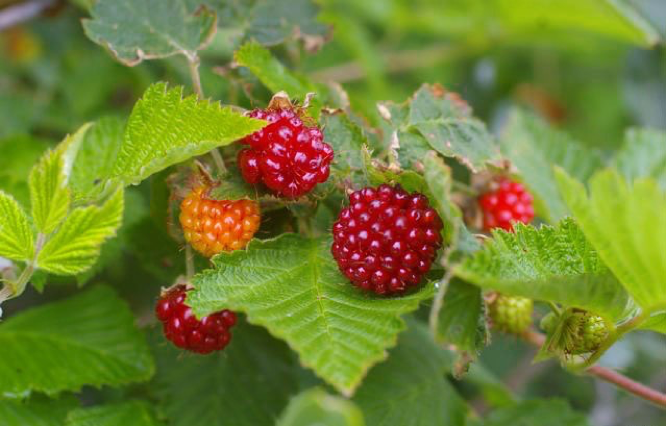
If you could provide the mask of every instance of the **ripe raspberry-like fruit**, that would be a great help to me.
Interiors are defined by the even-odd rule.
[[[494,183],[495,189],[485,193],[479,197],[479,204],[483,213],[483,227],[486,232],[498,227],[508,231],[512,231],[514,222],[529,223],[534,218],[533,199],[532,195],[527,191],[523,185],[505,178],[503,178]]]
[[[585,311],[575,311],[567,320],[564,330],[564,349],[566,354],[577,355],[592,352],[598,349],[603,341],[609,336],[609,326],[602,317],[593,314]]]
[[[334,242],[331,249],[341,271],[353,284],[365,290],[371,290],[378,294],[398,293],[418,284],[423,276],[429,271],[442,241],[440,233],[443,225],[438,213],[430,207],[428,200],[424,195],[417,193],[409,194],[398,186],[394,187],[385,184],[375,188],[364,188],[349,195],[350,206],[341,211],[333,227]]]
[[[229,342],[231,338],[230,328],[236,324],[236,315],[227,309],[210,315],[197,320],[190,307],[185,304],[187,289],[185,285],[179,285],[164,293],[156,305],[156,316],[163,324],[163,330],[166,338],[174,343],[177,347],[201,354],[206,354],[223,349]]]
[[[263,110],[257,109],[250,112],[249,117],[267,120],[271,124],[247,137],[242,142],[251,146],[240,151],[238,155],[238,163],[244,178],[248,183],[255,184],[262,182],[271,190],[278,195],[290,198],[296,198],[310,191],[319,183],[323,183],[328,179],[330,171],[329,166],[334,156],[333,149],[323,141],[323,135],[319,127],[307,127],[292,108]]]
[[[179,219],[184,232],[185,239],[191,244],[193,248],[208,258],[220,252],[241,249],[245,247],[259,227],[260,221],[260,216],[258,204],[250,200],[216,200],[206,197],[207,187],[202,186],[193,190],[182,202]]]
[[[499,294],[489,303],[488,312],[492,326],[497,329],[506,333],[519,334],[523,333],[532,324],[533,300],[522,297],[507,296]]]

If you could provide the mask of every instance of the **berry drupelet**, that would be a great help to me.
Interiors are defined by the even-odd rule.
[[[478,201],[483,213],[483,227],[486,232],[498,227],[508,231],[512,231],[514,222],[529,223],[534,218],[533,199],[532,195],[527,191],[523,185],[505,178],[501,178],[495,184],[497,188],[481,195]]]
[[[210,257],[220,252],[241,249],[245,247],[259,227],[260,221],[260,216],[258,204],[250,200],[215,200],[207,197],[207,187],[203,186],[195,189],[182,201],[179,219],[184,232],[185,239],[191,244],[193,248],[206,257]]]
[[[206,354],[224,349],[231,339],[230,328],[236,324],[236,315],[228,309],[209,315],[198,320],[190,308],[185,303],[187,289],[185,285],[179,285],[165,292],[157,303],[156,310],[157,317],[163,324],[163,331],[166,338],[180,348],[201,354]]]
[[[518,335],[526,331],[532,323],[533,301],[527,298],[516,296],[509,296],[497,294],[494,300],[488,305],[488,313],[492,327],[504,332]]]
[[[343,209],[333,227],[334,242],[331,251],[342,273],[356,286],[380,294],[400,293],[411,287],[416,286],[430,269],[442,242],[441,233],[443,225],[438,213],[432,208],[424,195],[417,193],[408,193],[399,186],[393,187],[385,184],[375,188],[368,187],[352,193],[349,197],[350,206]]]
[[[266,110],[256,109],[249,113],[250,117],[267,120],[270,124],[261,130],[254,133],[242,141],[249,146],[238,153],[238,162],[243,177],[248,183],[257,184],[261,182],[273,192],[278,195],[289,198],[297,198],[309,192],[319,183],[323,183],[328,179],[330,171],[329,167],[334,155],[332,147],[323,141],[323,134],[317,126],[306,126],[292,107]]]

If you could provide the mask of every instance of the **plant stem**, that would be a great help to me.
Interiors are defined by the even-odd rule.
[[[210,153],[212,156],[217,168],[220,175],[221,176],[225,175],[227,173],[227,169],[226,167],[222,156],[217,148],[215,148],[210,151]]]
[[[439,314],[443,306],[443,301],[450,281],[453,277],[453,267],[449,267],[446,273],[442,279],[439,283],[439,287],[434,299],[431,309],[429,317],[429,324],[432,335],[436,337],[438,330],[438,322]]]
[[[613,384],[643,399],[653,403],[662,408],[666,408],[666,394],[637,382],[617,372],[601,366],[591,366],[583,372]],[[530,343],[540,348],[545,341],[545,335],[531,330],[523,334],[521,337]]]
[[[199,69],[199,59],[197,55],[193,57],[187,57],[188,62],[190,75],[192,82],[193,89],[200,99],[203,99],[204,96],[200,78]]]
[[[552,302],[548,302],[548,304],[552,311],[559,316],[562,314],[562,310],[554,303]]]
[[[185,248],[186,273],[186,277],[188,281],[191,279],[194,274],[195,270],[194,266],[193,253],[190,244],[187,244]]]

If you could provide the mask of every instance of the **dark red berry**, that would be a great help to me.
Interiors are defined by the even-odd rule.
[[[533,200],[532,195],[527,191],[523,185],[505,178],[503,178],[493,183],[494,189],[481,195],[478,201],[483,214],[483,227],[486,232],[498,227],[508,231],[512,231],[514,222],[530,223],[534,217]]]
[[[229,342],[231,338],[230,328],[236,324],[236,315],[227,309],[210,315],[197,320],[190,307],[185,304],[187,289],[183,284],[171,289],[160,298],[156,307],[156,316],[163,324],[163,331],[166,338],[174,343],[177,347],[201,354],[206,354],[223,349]]]
[[[398,186],[381,185],[377,188],[365,188],[349,195],[349,207],[343,209],[333,227],[334,242],[331,251],[342,273],[356,286],[380,294],[400,293],[411,287],[416,286],[430,269],[441,243],[442,222],[437,212],[430,207],[426,197],[418,193],[409,194]]]
[[[255,184],[262,183],[278,195],[290,198],[296,198],[311,191],[319,183],[323,183],[328,179],[330,171],[329,167],[334,155],[332,147],[323,141],[323,134],[318,127],[305,125],[292,108],[267,110],[256,109],[248,113],[250,117],[267,120],[270,124],[247,137],[242,142],[251,146],[240,151],[238,155],[238,161],[243,177],[248,183]]]

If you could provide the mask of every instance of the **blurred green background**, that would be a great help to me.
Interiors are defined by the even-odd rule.
[[[352,108],[376,127],[380,124],[375,102],[383,100],[404,101],[424,82],[437,83],[462,95],[493,130],[497,130],[510,107],[517,105],[531,109],[574,137],[609,154],[620,145],[625,128],[637,124],[666,130],[666,0],[616,0],[615,4],[631,6],[637,15],[621,17],[610,1],[548,0],[321,0],[318,18],[302,41],[286,36],[271,49],[287,66],[320,82],[338,81],[349,93]],[[26,177],[30,167],[45,148],[86,122],[106,115],[126,117],[137,98],[154,81],[162,80],[189,86],[188,66],[181,56],[128,68],[114,61],[109,54],[85,37],[80,20],[87,16],[85,0],[70,3],[59,0],[38,17],[0,30],[0,185],[25,202],[27,195]],[[165,189],[154,179],[129,192],[126,223],[118,239],[104,247],[104,260],[95,272],[127,296],[140,317],[149,315],[153,296],[182,269],[179,247],[166,234],[164,217],[159,212]],[[592,424],[603,426],[648,426],[666,424],[666,415],[600,381],[572,376],[553,362],[531,365],[533,351],[510,337],[497,336],[480,361],[522,396],[560,396],[589,415]],[[249,24],[243,16],[247,3],[227,0],[225,23],[212,43],[202,54],[202,80],[206,96],[246,107],[265,102],[268,93],[258,85],[246,84],[252,77],[231,65],[233,50],[247,34]],[[602,360],[602,364],[625,369],[630,376],[659,389],[666,389],[666,341],[655,333],[636,332],[612,348]],[[49,286],[44,296],[32,291],[3,307],[8,314],[76,290],[64,280],[62,286]],[[310,13],[303,0],[284,1],[289,14]],[[15,0],[0,0],[0,12]],[[481,412],[485,409],[480,399],[475,408]],[[458,385],[468,392],[466,381]],[[80,283],[91,277],[77,277]]]

